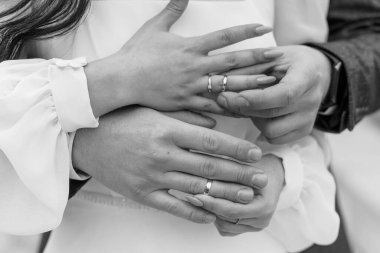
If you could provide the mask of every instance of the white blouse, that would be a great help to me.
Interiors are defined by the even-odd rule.
[[[282,158],[285,171],[286,184],[280,198],[278,208],[269,227],[262,232],[226,239],[209,230],[213,228],[192,224],[139,205],[111,191],[93,179],[67,206],[69,176],[78,178],[71,166],[71,144],[74,132],[80,128],[96,127],[98,123],[92,114],[83,67],[85,59],[65,60],[83,56],[90,61],[109,55],[119,49],[145,21],[163,8],[166,2],[157,0],[145,1],[131,0],[117,1],[109,0],[97,1],[93,0],[90,14],[77,31],[60,38],[35,42],[32,46],[34,56],[48,60],[23,60],[2,62],[0,68],[0,231],[13,234],[32,234],[54,229],[63,221],[52,237],[46,252],[118,252],[126,250],[132,252],[177,252],[189,237],[177,238],[179,234],[184,233],[200,241],[201,252],[213,250],[213,245],[219,245],[218,252],[229,252],[234,249],[240,252],[239,247],[251,245],[252,249],[264,252],[281,252],[302,250],[314,243],[329,244],[335,240],[339,226],[339,218],[334,210],[335,192],[334,180],[327,170],[329,162],[329,148],[322,134],[317,133],[288,145],[276,146],[265,143],[260,143],[265,153],[272,153]],[[304,0],[232,0],[228,1],[191,1],[185,15],[174,25],[172,32],[185,36],[197,35],[234,25],[257,22],[282,28],[274,34],[278,43],[282,44],[325,41],[327,31],[326,16],[328,1]],[[213,116],[218,120],[217,130],[255,142],[259,133],[249,120]],[[246,41],[224,49],[218,52],[248,48],[275,46],[275,41],[271,34],[258,38]],[[157,245],[167,237],[177,239],[169,245]],[[197,246],[191,243],[184,252],[194,252]],[[144,241],[149,241],[151,246],[142,248]],[[135,235],[136,231],[143,233],[143,239]],[[122,234],[121,238],[109,235]],[[125,238],[133,238],[126,242]]]

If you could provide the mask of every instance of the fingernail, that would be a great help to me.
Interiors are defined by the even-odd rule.
[[[216,123],[216,120],[215,120],[211,118],[205,118],[207,121],[210,127],[215,127]]]
[[[194,197],[190,196],[185,196],[185,199],[190,203],[195,206],[200,207],[204,206],[203,205],[203,203],[198,199]]]
[[[262,84],[268,84],[273,82],[276,81],[276,78],[272,76],[265,76],[263,77],[259,77],[256,79],[259,85]]]
[[[251,162],[255,162],[261,159],[262,153],[260,149],[256,148],[253,148],[248,151],[248,153],[249,161]]]
[[[260,189],[264,188],[267,184],[268,183],[268,179],[267,175],[263,174],[255,174],[252,179],[252,183],[254,188]]]
[[[280,57],[284,55],[284,53],[278,50],[269,50],[271,51],[267,51],[263,53],[265,58],[271,59]]]
[[[217,99],[217,101],[222,107],[226,108],[228,107],[227,100],[223,95],[219,95]]]
[[[238,192],[237,197],[238,201],[242,202],[243,203],[248,203],[252,201],[254,196],[253,191],[252,189],[243,189]]]
[[[266,26],[262,26],[258,27],[255,29],[257,34],[259,35],[263,35],[272,31],[273,30],[272,27]]]

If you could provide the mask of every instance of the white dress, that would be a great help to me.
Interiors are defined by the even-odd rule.
[[[72,252],[230,252],[269,252],[278,253],[299,251],[315,243],[328,244],[335,240],[339,226],[339,218],[334,210],[335,192],[334,180],[327,169],[329,161],[329,149],[323,134],[315,132],[310,136],[289,145],[277,146],[261,143],[264,152],[275,154],[283,159],[286,184],[280,198],[277,210],[268,228],[258,233],[249,233],[233,238],[220,237],[213,226],[195,224],[143,206],[124,198],[92,179],[67,205],[68,177],[78,178],[72,168],[70,158],[70,147],[74,133],[78,128],[97,127],[97,122],[91,111],[83,68],[84,59],[68,60],[84,56],[89,61],[110,55],[120,48],[145,21],[160,11],[165,6],[166,1],[153,0],[93,1],[90,14],[77,31],[61,38],[33,43],[33,56],[51,60],[35,60],[13,61],[0,63],[0,230],[7,233],[20,234],[32,234],[56,228],[45,251],[49,253]],[[172,32],[185,36],[193,36],[236,25],[251,23],[260,23],[275,26],[275,34],[278,44],[284,44],[325,41],[327,32],[326,17],[328,1],[312,0],[242,0],[216,1],[191,1],[183,17],[173,26]],[[216,129],[255,142],[259,132],[249,120],[214,116],[219,121]],[[273,35],[268,35],[240,43],[218,51],[275,46]]]

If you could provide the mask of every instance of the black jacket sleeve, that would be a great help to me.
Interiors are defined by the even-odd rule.
[[[338,103],[338,109],[331,115],[327,116],[319,115],[316,122],[316,127],[326,131],[338,133],[346,129],[352,130],[356,124],[366,115],[380,108],[380,0],[331,0],[328,16],[329,27],[330,27],[329,39],[327,43],[317,44],[311,45],[320,50],[333,55],[341,61],[343,65],[339,86]]]

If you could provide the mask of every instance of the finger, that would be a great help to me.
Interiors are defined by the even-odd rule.
[[[296,130],[285,134],[285,135],[274,138],[266,138],[269,143],[277,145],[285,144],[293,142],[305,137],[305,136],[309,135],[312,130]]]
[[[163,10],[149,21],[149,24],[151,24],[158,28],[164,30],[168,32],[171,27],[182,15],[186,9],[188,4],[189,0],[170,0],[170,1]]]
[[[312,130],[314,124],[315,118],[312,113],[307,113],[306,115],[302,113],[293,113],[289,114],[279,117],[270,119],[258,118],[254,118],[252,119],[256,126],[267,139],[267,140],[272,141],[279,138],[296,131],[300,133],[304,133],[306,137]]]
[[[154,192],[147,196],[146,200],[148,205],[152,207],[182,218],[183,218],[196,223],[211,223],[215,221],[216,217],[208,212],[199,208],[197,208],[190,204],[184,201],[182,201],[172,196],[164,190]]]
[[[258,24],[249,24],[245,25],[241,25],[221,30],[204,35],[198,37],[192,38],[192,44],[199,48],[202,52],[207,53],[211,51],[231,45],[245,40],[263,35],[272,31],[272,28]]]
[[[226,233],[235,234],[235,235],[250,232],[257,232],[262,230],[262,229],[242,224],[241,223],[237,224],[236,224],[226,221],[217,218],[215,222],[214,223],[218,231]]]
[[[274,108],[270,109],[258,110],[253,110],[250,108],[244,108],[240,109],[240,112],[246,116],[258,118],[270,119],[279,117],[287,115],[295,112],[300,109],[297,104],[297,105],[291,105],[293,106]],[[219,104],[224,107],[223,104],[219,103],[219,99],[218,101]],[[230,108],[225,108],[228,109]]]
[[[241,219],[240,218],[238,224],[241,225],[245,225],[257,229],[257,231],[261,230],[265,228],[269,225],[272,215],[266,215],[259,218]]]
[[[293,86],[282,82],[280,83],[269,87],[265,89],[248,90],[237,93],[228,93],[224,94],[228,104],[240,110],[247,109],[245,108],[249,107],[256,110],[269,109],[288,106],[295,104],[300,97],[304,95],[304,89],[297,89],[298,85]]]
[[[183,192],[195,195],[196,194],[202,194],[205,192],[206,188],[207,179],[191,175],[178,172],[167,172],[162,180],[162,184],[169,189],[174,189]],[[252,201],[254,196],[253,189],[242,185],[231,183],[214,180],[211,185],[211,188],[208,194],[214,197],[219,198],[227,199],[234,202],[245,203]]]
[[[230,70],[226,72],[225,73],[225,74],[232,75],[252,75],[267,74],[273,72],[273,70],[277,63],[274,61],[271,61],[264,63],[250,66],[246,67],[239,68]]]
[[[286,74],[279,84],[260,90],[254,90],[244,91],[239,93],[239,98],[242,98],[248,101],[251,107],[257,109],[267,109],[287,106],[295,104],[295,103],[313,88],[314,80],[308,76],[303,73],[309,73],[303,70],[303,67],[295,66],[297,67],[291,66],[288,70]],[[229,101],[232,103],[234,101]],[[240,100],[244,104],[245,103]]]
[[[216,121],[212,118],[202,114],[194,112],[188,111],[180,111],[178,112],[164,112],[164,114],[170,117],[175,119],[180,120],[189,124],[196,125],[202,127],[210,128],[214,128],[216,124]]]
[[[206,76],[199,81],[194,87],[196,93],[208,92],[208,82],[210,77],[211,90],[214,93],[219,93],[223,91],[240,91],[250,89],[254,89],[263,87],[276,81],[277,78],[263,75],[248,75],[236,76],[218,75],[214,75],[209,77]]]
[[[245,165],[232,161],[221,158],[182,150],[176,152],[172,152],[172,167],[166,171],[168,172],[173,171],[178,171],[204,178],[240,184],[259,189],[263,188],[267,185],[268,181],[267,175],[263,171],[252,166]]]
[[[244,140],[219,132],[194,126],[195,127],[190,127],[181,129],[181,131],[175,131],[173,134],[173,140],[175,144],[179,147],[185,148],[207,153],[218,155],[226,156],[243,162],[253,162],[259,160],[261,157],[261,150],[254,144],[248,141]]]
[[[218,105],[216,101],[212,99],[203,97],[201,96],[194,96],[190,98],[189,98],[186,106],[189,110],[193,110],[195,111],[212,113],[217,114],[225,114],[225,109]]]
[[[253,202],[246,204],[235,203],[224,199],[215,198],[210,196],[200,194],[193,196],[197,199],[204,205],[201,207],[208,211],[217,215],[217,216],[221,216],[226,217],[230,219],[247,218],[252,218],[254,213],[251,207]]]
[[[234,69],[246,67],[266,62],[282,56],[284,54],[281,52],[277,52],[268,56],[264,53],[270,52],[270,49],[265,49],[259,48],[261,49],[252,49],[233,52],[224,53],[216,55],[209,56],[206,58],[206,62],[205,66],[209,66],[211,67],[206,69],[208,73],[221,72],[225,72]]]

